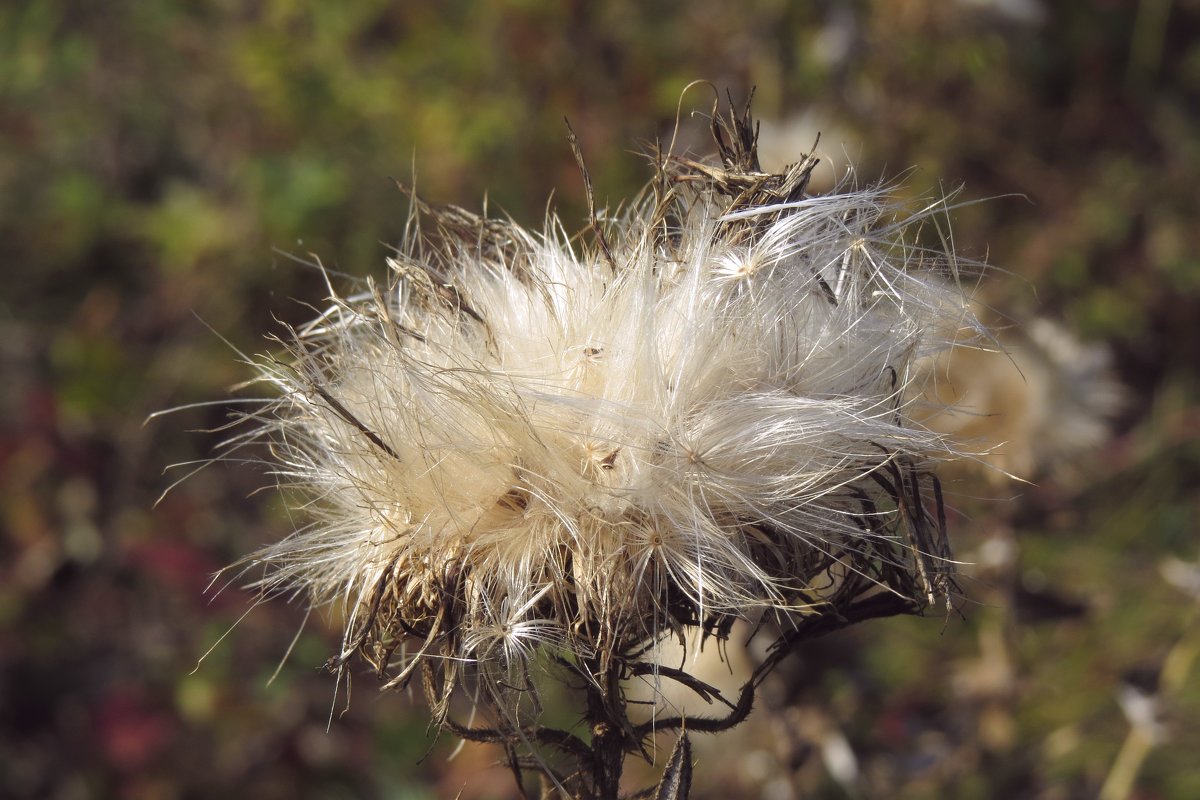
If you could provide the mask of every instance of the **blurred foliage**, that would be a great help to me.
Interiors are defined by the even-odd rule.
[[[537,226],[552,195],[569,228],[584,226],[582,185],[565,140],[564,115],[579,133],[601,201],[615,207],[645,180],[644,143],[670,139],[683,86],[704,77],[742,97],[753,84],[766,138],[799,157],[823,128],[822,152],[851,154],[862,177],[904,174],[913,192],[965,183],[964,199],[997,198],[953,212],[958,247],[999,267],[982,289],[987,303],[1016,320],[1040,314],[1111,350],[1129,396],[1112,438],[1080,464],[1087,480],[1070,484],[1049,473],[1018,489],[955,484],[960,553],[969,561],[963,617],[883,621],[805,651],[738,749],[703,751],[697,796],[847,797],[822,746],[836,730],[856,756],[860,797],[1094,797],[1131,727],[1118,702],[1119,687],[1154,675],[1195,624],[1194,601],[1161,578],[1163,558],[1196,559],[1200,492],[1200,325],[1200,3],[1195,0],[857,0],[664,3],[658,0],[299,4],[291,1],[41,0],[0,5],[0,256],[7,276],[0,307],[0,795],[17,798],[366,797],[509,797],[505,772],[487,772],[496,754],[470,748],[448,762],[453,743],[428,736],[422,711],[404,696],[379,697],[361,675],[349,710],[322,665],[338,623],[315,613],[276,680],[267,682],[303,620],[303,608],[278,602],[254,609],[194,671],[198,658],[255,604],[230,574],[208,587],[212,573],[291,526],[253,467],[222,465],[201,471],[151,507],[175,476],[159,475],[164,464],[202,460],[219,437],[184,432],[223,424],[229,409],[206,405],[142,426],[151,411],[214,399],[246,376],[233,349],[260,350],[278,320],[303,320],[323,295],[310,253],[334,270],[380,276],[387,243],[402,237],[407,205],[392,179],[413,182],[429,200],[504,213]],[[1193,674],[1163,708],[1165,732],[1136,778],[1138,798],[1200,797],[1200,682]],[[685,116],[681,145],[701,142],[703,122]],[[708,111],[708,96],[697,88],[683,98],[685,110]]]

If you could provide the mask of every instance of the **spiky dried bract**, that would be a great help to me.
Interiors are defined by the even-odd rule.
[[[915,230],[933,211],[908,214],[881,188],[841,187],[822,197],[805,193],[812,157],[779,176],[760,172],[748,119],[730,118],[717,131],[721,164],[660,156],[654,183],[626,215],[604,227],[595,247],[569,241],[555,219],[539,234],[455,209],[430,209],[414,198],[422,225],[392,258],[389,284],[340,299],[288,341],[290,359],[262,359],[261,375],[278,387],[279,397],[261,414],[283,483],[300,491],[312,524],[255,556],[268,566],[267,588],[303,588],[319,603],[344,602],[348,617],[342,660],[359,651],[395,686],[424,662],[448,692],[469,664],[473,674],[518,676],[489,684],[513,686],[536,652],[547,647],[566,659],[636,660],[655,639],[693,625],[721,635],[735,619],[766,610],[782,617],[831,613],[874,592],[892,592],[918,607],[947,591],[949,573],[939,491],[925,468],[947,452],[940,437],[907,421],[915,363],[947,347],[969,313],[950,273],[951,256],[919,247]]]

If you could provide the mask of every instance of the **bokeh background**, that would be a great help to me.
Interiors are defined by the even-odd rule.
[[[21,0],[0,4],[0,796],[15,798],[356,798],[511,797],[509,776],[490,767],[497,754],[434,737],[416,700],[377,693],[371,677],[359,675],[349,704],[320,666],[333,650],[338,620],[315,612],[273,682],[269,681],[305,617],[301,602],[261,605],[235,581],[218,594],[208,586],[214,571],[292,528],[259,467],[224,463],[202,470],[153,504],[181,471],[162,468],[210,455],[230,408],[220,403],[143,423],[154,410],[218,399],[249,374],[235,351],[262,352],[281,321],[303,321],[325,293],[308,255],[349,276],[383,276],[387,244],[400,240],[408,207],[392,179],[414,182],[427,198],[540,224],[550,198],[572,230],[585,224],[582,185],[565,139],[564,115],[579,134],[601,202],[616,206],[647,179],[646,143],[670,136],[684,85],[703,77],[741,97],[755,84],[765,157],[777,164],[808,152],[819,130],[825,186],[849,160],[863,180],[899,176],[914,199],[964,186],[952,218],[959,251],[995,265],[979,292],[1013,360],[970,356],[956,385],[1000,427],[971,433],[1005,442],[997,457],[1028,484],[967,468],[949,479],[965,595],[957,615],[875,622],[808,647],[768,690],[770,699],[728,746],[700,751],[696,797],[1089,798],[1200,798],[1200,671],[1196,658],[1200,497],[1200,3],[1195,0],[897,0],[717,2],[499,0],[431,3],[195,0]],[[712,95],[698,88],[683,97],[683,143],[700,145]],[[240,618],[240,625],[199,664],[200,657]]]

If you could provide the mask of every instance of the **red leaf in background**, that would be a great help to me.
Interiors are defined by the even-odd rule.
[[[174,737],[177,724],[166,712],[150,707],[140,692],[126,688],[117,688],[99,701],[95,713],[94,727],[99,748],[113,767],[123,771],[133,771],[141,769],[166,750]]]
[[[217,595],[215,589],[208,590],[219,565],[207,554],[191,543],[178,540],[157,539],[131,543],[124,558],[130,568],[145,575],[176,593],[193,598],[203,605],[211,605],[222,595]]]

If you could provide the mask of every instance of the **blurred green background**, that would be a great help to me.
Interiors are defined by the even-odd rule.
[[[551,196],[570,230],[584,226],[582,186],[565,138],[564,115],[579,133],[600,201],[614,206],[647,180],[646,143],[670,135],[683,86],[704,77],[742,97],[755,84],[767,154],[800,158],[820,130],[826,163],[854,162],[862,179],[903,174],[913,195],[965,183],[964,199],[998,198],[953,213],[958,249],[995,265],[981,292],[1001,329],[1041,318],[1077,342],[1044,371],[1067,382],[1043,401],[1051,429],[1075,424],[1097,387],[1069,369],[1107,354],[1125,399],[1084,446],[1040,454],[1025,485],[962,473],[950,485],[966,595],[961,617],[878,621],[801,653],[734,746],[700,752],[698,797],[1092,798],[1143,734],[1154,733],[1127,797],[1200,798],[1200,669],[1195,669],[1200,503],[1200,2],[1189,0],[869,0],[812,2],[381,2],[45,0],[0,4],[0,482],[0,796],[16,798],[353,798],[511,797],[508,775],[488,768],[497,754],[471,748],[448,762],[453,743],[430,736],[419,704],[358,677],[349,710],[320,666],[333,650],[338,621],[316,613],[274,683],[267,683],[305,615],[301,602],[256,607],[194,672],[199,657],[255,603],[235,582],[219,594],[207,587],[215,570],[292,528],[260,467],[224,463],[199,472],[152,506],[175,477],[164,465],[204,458],[216,443],[229,409],[219,404],[142,424],[157,409],[222,398],[249,373],[230,346],[259,353],[280,321],[303,321],[324,294],[318,274],[295,263],[311,254],[350,276],[382,275],[387,246],[402,236],[407,204],[391,179],[413,182],[430,201],[500,211],[538,227]],[[684,144],[701,145],[711,96],[695,89],[684,98]],[[1157,717],[1139,716],[1136,698],[1158,702]]]

